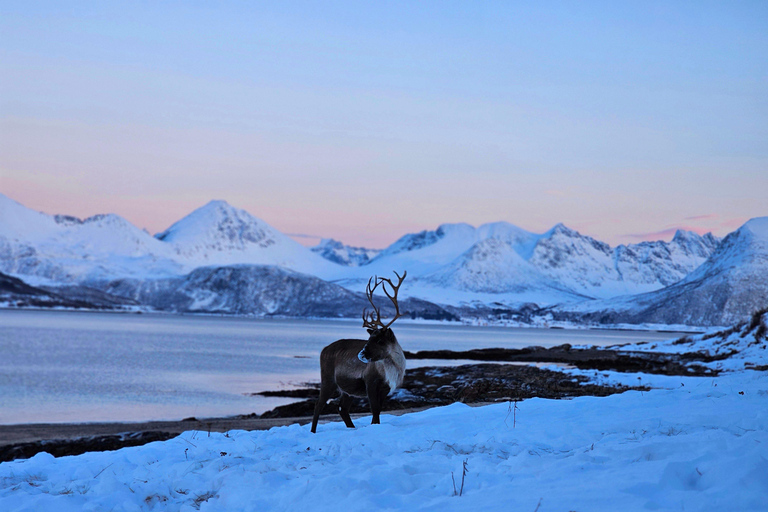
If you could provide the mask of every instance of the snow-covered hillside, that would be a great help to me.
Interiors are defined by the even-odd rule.
[[[373,259],[370,265],[360,269],[362,274],[372,270],[382,273],[391,269],[406,268],[415,276],[427,275],[453,262],[478,243],[488,239],[495,239],[512,248],[524,258],[528,256],[538,236],[505,222],[486,224],[476,228],[467,224],[443,224],[434,231],[427,231],[403,236]]]
[[[118,279],[107,283],[103,283],[101,287],[109,297],[122,297],[130,304],[141,304],[162,311],[181,313],[210,313],[262,317],[272,316],[314,318],[359,318],[363,309],[370,306],[363,293],[354,293],[340,286],[307,274],[303,274],[280,267],[260,265],[233,265],[229,266],[201,267],[184,276],[153,279]],[[398,302],[404,314],[427,319],[456,319],[453,315],[440,306],[422,300],[404,298]],[[394,309],[388,299],[379,302],[383,316],[394,316]]]
[[[372,275],[391,276],[392,271],[409,271],[400,296],[458,308],[533,309],[561,305],[554,311],[568,320],[619,323],[666,323],[702,325],[722,324],[751,313],[753,306],[759,307],[766,288],[764,263],[768,250],[761,237],[758,218],[728,237],[727,245],[714,236],[678,231],[672,240],[623,245],[614,248],[560,224],[539,235],[502,221],[475,227],[465,224],[443,224],[435,230],[405,235],[381,252],[351,247],[328,239],[315,249],[306,248],[246,211],[217,200],[197,209],[154,238],[115,214],[97,215],[83,220],[70,216],[41,214],[0,195],[0,270],[35,286],[46,286],[60,294],[70,290],[82,297],[112,287],[115,281],[130,282],[150,304],[168,303],[168,283],[185,283],[185,298],[205,295],[205,283],[191,276],[196,269],[230,268],[237,265],[268,266],[312,276],[359,293]],[[297,302],[297,296],[283,296],[280,303]],[[120,302],[120,297],[109,296],[108,301]],[[149,297],[149,290],[161,295]]]
[[[317,276],[325,276],[336,269],[334,265],[271,226],[242,209],[235,208],[224,201],[211,201],[174,224],[164,232],[157,234],[156,238],[169,246],[188,270],[203,266],[221,266],[239,264],[272,265]]]
[[[617,246],[614,255],[617,270],[623,277],[639,284],[648,284],[655,287],[659,284],[668,286],[682,279],[708,259],[722,241],[710,233],[701,236],[693,232],[678,230],[670,243],[659,241]]]
[[[109,281],[116,278],[153,279],[182,275],[202,266],[243,264],[274,265],[322,277],[335,272],[335,265],[320,257],[259,219],[222,201],[214,201],[196,210],[155,237],[113,214],[95,216],[82,220],[72,216],[48,215],[33,211],[0,194],[0,271],[24,278],[28,282],[53,285],[63,283],[89,283]]]
[[[353,293],[341,287],[306,274],[302,274],[276,266],[252,265],[200,267],[185,276],[149,280],[123,279],[112,281],[104,286],[105,291],[116,296],[126,297],[159,310],[175,312],[205,312],[255,316],[273,315],[307,317],[351,317],[359,315],[366,303],[362,295]]]
[[[394,269],[407,268],[414,279],[404,287],[403,293],[439,302],[439,295],[444,295],[443,302],[455,305],[472,300],[473,292],[487,300],[488,293],[497,295],[495,300],[507,303],[535,302],[541,305],[582,300],[586,297],[600,298],[657,290],[681,279],[705,261],[720,241],[709,233],[703,237],[691,232],[678,232],[671,242],[644,242],[639,244],[621,245],[615,248],[559,224],[543,234],[535,234],[508,223],[498,222],[475,228],[467,224],[444,224],[436,230],[406,235],[384,250],[368,264],[346,274],[347,286],[359,286],[371,273],[384,274]]]
[[[593,301],[556,308],[555,314],[563,318],[571,317],[610,323],[632,323],[680,324],[706,326],[720,326],[742,321],[755,311],[768,306],[768,216],[750,220],[736,231],[726,236],[709,258],[700,266],[679,282],[656,292],[615,298],[608,301]]]
[[[639,244],[621,245],[615,248],[559,224],[538,240],[529,261],[536,268],[569,289],[593,297],[604,298],[618,295],[656,290],[680,280],[704,262],[720,241],[710,234],[702,236],[692,232],[678,231],[671,242],[643,242]]]
[[[22,277],[33,284],[51,284],[80,282],[107,277],[126,276],[142,277],[177,273],[181,271],[181,265],[172,259],[172,253],[166,245],[114,214],[98,215],[82,220],[75,217],[59,215],[53,216],[33,211],[0,194],[0,271]]]
[[[318,434],[309,434],[309,424],[278,427],[267,431],[187,432],[174,439],[121,450],[57,458],[43,452],[30,459],[0,463],[0,509],[10,512],[41,510],[73,511],[88,510],[313,510],[416,510],[639,511],[644,510],[763,511],[768,500],[768,372],[743,369],[766,366],[765,349],[757,346],[754,329],[746,334],[734,331],[663,344],[654,349],[716,351],[725,346],[739,364],[714,362],[729,371],[716,377],[690,377],[594,372],[597,379],[639,382],[654,389],[646,392],[631,391],[606,397],[579,397],[568,400],[535,399],[472,408],[460,403],[401,416],[382,415],[381,425],[369,425],[370,417],[357,420],[357,429],[347,429],[341,421],[319,425]],[[748,361],[738,355],[754,347]]]
[[[311,248],[311,250],[327,260],[345,266],[360,266],[368,264],[373,258],[381,252],[380,250],[348,246],[339,241],[332,239],[322,239],[320,243],[316,246]]]
[[[451,263],[426,276],[421,280],[438,287],[490,294],[503,294],[524,297],[528,294],[547,295],[563,299],[577,299],[576,295],[561,287],[557,283],[530,266],[510,244],[499,238],[487,238],[477,243]]]

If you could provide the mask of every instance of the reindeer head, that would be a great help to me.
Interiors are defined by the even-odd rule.
[[[397,298],[399,289],[407,274],[405,270],[402,276],[394,272],[398,279],[398,284],[394,285],[390,279],[374,277],[369,280],[366,290],[366,296],[373,309],[371,313],[367,313],[367,309],[363,311],[363,327],[367,328],[369,339],[367,343],[358,355],[358,359],[364,363],[374,362],[386,358],[391,348],[397,345],[397,340],[390,327],[401,315],[399,309]],[[392,302],[395,308],[395,316],[386,324],[382,323],[380,311],[373,302],[373,293],[380,284],[385,294]],[[392,288],[392,294],[387,290],[386,283]],[[370,284],[374,281],[373,288]]]

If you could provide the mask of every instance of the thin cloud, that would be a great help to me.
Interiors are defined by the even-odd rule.
[[[707,215],[702,215],[687,217],[683,220],[693,221],[700,220],[704,220],[715,219],[719,216],[716,214],[705,214]]]

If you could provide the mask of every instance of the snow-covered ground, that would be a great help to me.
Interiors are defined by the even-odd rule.
[[[768,364],[765,336],[755,327],[716,336],[698,335],[684,341],[631,347],[663,351],[704,350],[716,353],[736,351],[729,359],[709,363],[726,371],[718,377],[701,378],[600,373],[600,378],[611,380],[638,379],[656,389],[601,398],[583,397],[570,400],[537,399],[479,407],[458,404],[397,417],[384,414],[381,425],[368,425],[366,417],[357,421],[358,429],[347,430],[340,421],[321,425],[314,436],[306,425],[275,428],[269,431],[216,433],[188,432],[172,440],[116,451],[57,458],[42,453],[28,460],[0,464],[0,511],[33,510],[313,510],[521,510],[525,511],[614,510],[766,510],[768,502],[768,372],[744,369]]]
[[[360,419],[357,430],[348,430],[339,422],[321,425],[317,435],[310,435],[307,425],[276,428],[269,431],[217,433],[188,432],[173,440],[118,451],[59,458],[41,453],[30,460],[0,464],[0,510],[364,510],[387,509],[416,510],[711,510],[765,510],[768,497],[768,373],[747,371],[712,379],[679,379],[678,389],[627,393],[606,398],[585,397],[560,401],[533,399],[519,403],[515,412],[508,403],[475,408],[459,404],[398,417],[384,416],[382,425],[367,425]],[[461,489],[463,462],[467,464],[462,497],[453,494]]]

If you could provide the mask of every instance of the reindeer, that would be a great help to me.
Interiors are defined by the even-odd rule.
[[[336,390],[340,391],[339,413],[348,428],[355,428],[349,414],[353,396],[367,396],[369,401],[373,417],[371,424],[379,424],[382,406],[388,394],[402,384],[405,372],[406,362],[403,351],[390,327],[401,316],[397,299],[399,289],[407,274],[404,270],[402,277],[394,271],[399,283],[395,286],[390,279],[376,277],[370,279],[366,288],[366,296],[374,310],[369,314],[365,308],[362,315],[363,327],[368,330],[369,340],[345,339],[335,341],[323,349],[320,356],[321,378],[320,394],[314,409],[311,432],[315,433],[319,417],[323,407]],[[395,317],[385,325],[382,321],[379,308],[374,304],[373,293],[379,285],[395,306]],[[386,283],[392,288],[392,294],[387,290]]]

